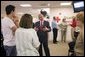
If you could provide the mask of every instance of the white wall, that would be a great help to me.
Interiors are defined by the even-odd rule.
[[[55,16],[59,15],[60,12],[62,16],[73,16],[74,15],[73,10],[73,8],[51,8],[51,15],[53,16],[57,15]]]
[[[75,14],[72,7],[70,8],[71,7],[68,8],[50,8],[49,12],[50,10],[50,13],[48,14],[50,17],[50,21],[52,21],[54,15],[55,16],[59,16],[61,20],[62,19],[65,17],[71,17],[76,15],[76,12]],[[35,21],[34,19],[34,23],[38,18],[39,11],[37,11],[39,9],[35,8],[37,9],[32,9],[32,12],[34,13],[32,13],[34,17]],[[58,14],[61,13],[61,15]],[[35,12],[36,10],[36,13],[33,12]]]

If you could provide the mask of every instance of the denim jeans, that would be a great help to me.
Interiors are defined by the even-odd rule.
[[[4,48],[6,52],[6,56],[16,56],[17,54],[16,50],[16,46],[4,46]]]

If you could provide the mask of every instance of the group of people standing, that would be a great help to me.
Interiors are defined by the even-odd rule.
[[[66,19],[65,18],[61,20],[63,21],[59,24],[58,23],[56,20],[57,20],[55,16],[53,18],[52,24],[53,36],[53,43],[56,44],[58,44],[56,43],[60,40],[56,39],[60,37],[58,35],[60,34],[61,36],[61,40],[62,42],[66,42],[66,36],[67,26]],[[61,33],[58,33],[58,31],[61,32]]]
[[[53,17],[52,27],[53,31],[53,43],[55,44],[59,41],[63,42],[67,42],[69,46],[69,52],[74,52],[69,56],[76,56],[74,55],[79,56],[84,56],[84,12],[79,12],[73,19],[72,24],[67,24],[65,17],[63,20],[62,18],[62,22],[58,24],[55,17]],[[60,36],[62,37],[59,37]],[[74,53],[74,54],[73,55],[73,53]]]
[[[19,23],[18,17],[15,15],[15,6],[11,5],[9,5],[5,7],[6,15],[8,15],[1,20],[1,29],[3,36],[4,40],[3,42],[4,48],[6,52],[6,56],[43,56],[43,52],[42,47],[43,45],[45,52],[46,56],[50,56],[50,51],[48,45],[48,32],[52,31],[51,30],[51,26],[50,28],[49,22],[44,20],[44,16],[41,14],[38,15],[39,21],[35,23],[33,23],[33,16],[32,18],[31,14],[24,14],[21,18]],[[53,33],[54,37],[53,35],[53,43],[56,43],[57,42],[56,38],[57,38],[58,31],[57,26],[55,21],[53,21],[52,23]],[[66,31],[66,28],[65,19],[63,19],[63,23],[59,26],[61,27],[63,26],[62,33],[62,37],[63,37]],[[63,24],[65,25],[64,27]],[[55,16],[54,19],[55,20]]]
[[[11,5],[7,5],[9,6],[6,6],[5,11],[6,9],[6,14],[7,16],[1,20],[2,32],[4,40],[3,42],[4,48],[6,52],[6,56],[17,56],[15,55],[20,56],[43,56],[42,45],[44,48],[46,56],[50,56],[50,52],[48,46],[48,32],[52,30],[51,29],[49,25],[49,22],[44,20],[44,16],[41,14],[39,14],[39,21],[34,24],[33,21],[33,17],[29,14],[24,14],[21,18],[19,23],[19,21],[17,17],[15,15],[15,6]]]

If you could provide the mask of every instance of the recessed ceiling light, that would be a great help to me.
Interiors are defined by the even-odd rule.
[[[20,4],[21,7],[31,7],[33,5],[29,4]]]
[[[50,6],[50,4],[47,5]]]
[[[60,3],[61,6],[66,5],[71,5],[71,2],[66,2],[68,3]]]

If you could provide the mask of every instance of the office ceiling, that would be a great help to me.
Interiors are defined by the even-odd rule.
[[[43,8],[51,8],[64,7],[72,7],[72,5],[68,6],[61,6],[60,3],[63,2],[73,2],[71,1],[1,1],[1,12],[2,14],[5,13],[5,8],[6,6],[12,4],[10,5],[15,5],[17,9],[17,12],[24,12],[31,11],[31,9],[33,9],[38,8],[36,9]],[[32,6],[33,7],[29,7],[25,8],[20,6],[20,4],[31,4]],[[50,4],[50,6],[47,5]]]

